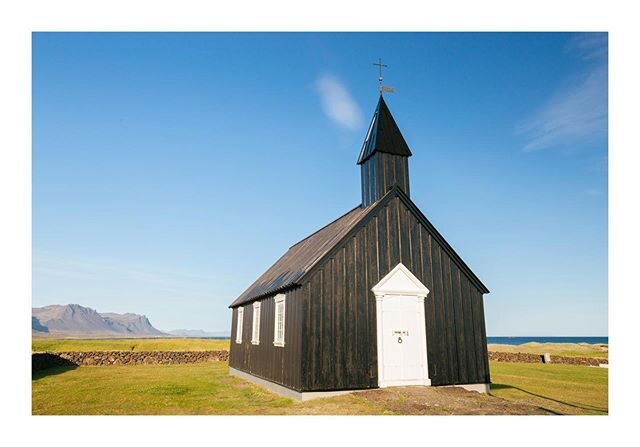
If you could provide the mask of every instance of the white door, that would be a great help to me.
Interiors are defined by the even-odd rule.
[[[383,371],[384,385],[421,385],[425,383],[426,373],[426,344],[423,338],[425,334],[424,327],[424,314],[420,307],[424,305],[422,299],[416,296],[398,295],[385,295],[382,300],[382,318],[381,331],[383,364]]]
[[[411,385],[430,385],[430,380],[428,375],[427,344],[425,321],[425,299],[430,291],[400,262],[376,285],[372,289],[376,298],[378,369],[378,383],[380,387]]]

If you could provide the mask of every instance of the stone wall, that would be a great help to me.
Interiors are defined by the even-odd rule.
[[[601,364],[608,364],[608,359],[604,358],[580,357],[556,356],[551,355],[551,363],[558,363],[580,365],[594,366],[598,366]]]
[[[78,352],[32,353],[32,372],[54,367],[63,366],[98,366],[121,365],[158,364],[180,364],[213,361],[228,361],[229,352],[224,350],[217,351],[98,351]],[[503,362],[544,363],[543,355],[533,354],[488,351],[489,360]],[[551,355],[551,363],[572,364],[578,365],[597,366],[601,364],[608,364],[608,360],[604,358],[558,356]]]
[[[228,351],[219,351],[99,351],[77,352],[32,353],[32,371],[36,371],[57,366],[97,366],[120,365],[159,364],[176,364],[193,363],[209,361],[228,361]]]
[[[502,362],[538,363],[544,363],[544,355],[521,353],[501,352],[489,351],[488,354],[490,360]],[[551,363],[569,364],[593,366],[599,366],[599,364],[608,364],[608,359],[604,358],[582,357],[572,357],[551,355]]]
[[[489,351],[488,354],[490,360],[502,362],[508,362],[531,363],[539,363],[543,362],[543,356],[535,354],[521,353],[501,352]]]

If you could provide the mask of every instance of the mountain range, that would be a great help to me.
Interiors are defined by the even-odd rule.
[[[170,335],[155,328],[146,316],[132,313],[119,314],[115,313],[99,313],[93,309],[76,304],[52,305],[39,308],[32,308],[32,334],[47,336],[76,336],[115,337],[166,337]]]
[[[165,331],[156,329],[145,315],[140,315],[133,313],[118,314],[114,313],[99,313],[94,309],[76,304],[68,304],[66,305],[51,305],[38,308],[32,308],[32,335],[44,337],[99,338],[171,337],[198,338],[229,337],[229,331],[221,331],[213,332],[196,329],[181,329]]]

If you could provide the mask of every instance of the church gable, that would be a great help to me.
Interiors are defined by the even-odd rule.
[[[328,259],[344,248],[350,239],[367,227],[375,226],[375,232],[371,235],[378,240],[372,247],[376,252],[376,274],[379,280],[401,261],[407,266],[424,262],[423,256],[418,255],[425,252],[427,243],[431,245],[436,245],[455,265],[476,288],[479,293],[490,293],[486,287],[426,217],[399,187],[393,187],[379,202],[373,205],[367,213],[363,213],[360,218],[335,246],[316,261],[300,279],[301,283]]]

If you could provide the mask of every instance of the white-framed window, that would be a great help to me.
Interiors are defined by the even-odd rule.
[[[237,311],[237,315],[236,336],[236,343],[240,344],[241,342],[242,344],[242,338],[244,314],[244,309],[243,307],[239,307]]]
[[[259,344],[260,326],[260,322],[261,306],[260,302],[255,302],[253,305],[253,311],[252,334],[252,344],[257,345]]]
[[[274,339],[273,344],[276,346],[284,346],[285,342],[285,294],[279,294],[274,297],[275,305],[275,316]]]

